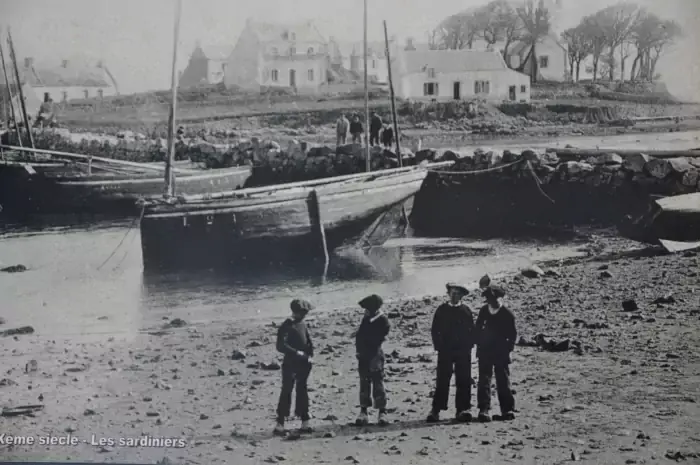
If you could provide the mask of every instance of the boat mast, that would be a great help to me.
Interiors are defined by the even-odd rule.
[[[397,117],[395,101],[394,87],[393,87],[391,63],[390,49],[387,28],[386,20],[383,21],[385,41],[385,52],[387,60],[389,86],[390,92],[393,127],[395,139],[396,151],[399,163],[399,167],[403,167],[403,163],[400,146]]]
[[[177,0],[174,30],[174,38],[171,83],[171,89],[172,93],[168,124],[168,142],[166,162],[165,179],[166,186],[165,197],[168,198],[174,196],[174,174],[173,170],[175,146],[175,119],[177,100],[177,87],[178,83],[177,68],[177,57],[179,37],[180,22],[182,5],[182,0]]]
[[[28,139],[31,147],[33,150],[35,147],[32,132],[26,107],[26,103],[24,97],[16,56],[12,39],[10,29],[8,26],[8,45],[11,59],[13,63],[18,91],[19,100],[26,130],[28,135]],[[22,135],[18,133],[20,140]]]
[[[367,4],[367,0],[364,0],[363,42],[364,72],[364,89],[365,123],[364,134],[366,154],[366,172],[372,171],[371,170],[369,134],[370,125],[369,110],[368,77],[368,61],[367,50],[368,46],[367,31],[367,14],[368,7]]]
[[[11,83],[8,76],[4,55],[3,48],[0,40],[0,60],[2,64],[4,78],[8,97],[9,101],[10,111],[14,124],[15,131],[17,132],[19,146],[23,147],[21,138],[21,134],[19,130],[17,119],[12,98]],[[9,124],[8,127],[9,130]]]

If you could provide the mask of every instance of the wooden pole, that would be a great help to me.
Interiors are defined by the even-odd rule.
[[[178,82],[177,67],[177,58],[179,35],[180,22],[182,5],[182,0],[177,0],[174,30],[173,61],[172,59],[171,87],[172,97],[168,125],[168,145],[166,163],[165,181],[166,183],[165,197],[172,197],[175,191],[174,186],[174,176],[173,169],[175,146],[175,129],[177,98],[177,86]]]
[[[364,134],[366,154],[366,171],[370,173],[371,169],[370,149],[369,138],[370,121],[369,110],[368,74],[368,59],[367,55],[368,41],[367,35],[368,11],[367,0],[364,0],[363,42],[364,72],[364,82],[365,128]]]
[[[12,99],[11,82],[8,76],[4,54],[3,49],[2,42],[0,39],[0,60],[2,63],[3,72],[5,80],[9,102],[11,115],[14,123],[15,130],[17,133],[19,146],[22,147],[23,146],[19,129],[17,118]],[[9,124],[8,127],[9,130]]]
[[[330,258],[326,237],[320,210],[320,203],[317,191],[314,189],[309,193],[308,202],[309,215],[313,239],[316,242],[320,256],[324,261],[324,276],[329,264]]]
[[[29,122],[29,116],[27,112],[22,86],[21,79],[19,72],[16,55],[9,27],[8,29],[8,44],[10,53],[10,57],[13,62],[17,85],[18,87],[18,94],[23,115],[26,131],[27,129],[28,138],[31,148],[35,148],[32,132],[32,129]]]
[[[399,167],[403,167],[403,162],[400,147],[399,134],[396,109],[394,89],[393,85],[391,64],[390,49],[386,21],[383,21],[384,29],[385,42],[388,71],[389,88],[390,90],[391,106],[393,126],[395,139],[396,151],[399,162]]]

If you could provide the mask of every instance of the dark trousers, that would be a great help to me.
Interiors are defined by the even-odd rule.
[[[491,406],[491,389],[492,377],[495,373],[497,395],[501,412],[505,413],[513,411],[515,407],[515,401],[511,390],[509,364],[507,361],[503,363],[499,363],[484,357],[479,357],[479,376],[477,388],[477,401],[479,410],[489,410]]]
[[[370,134],[370,145],[374,146],[375,145],[379,145],[379,131],[371,131]]]
[[[355,144],[361,144],[362,142],[362,133],[355,133],[353,134],[352,135],[352,143]]]
[[[372,400],[374,400],[374,407],[380,410],[386,409],[387,400],[384,382],[384,359],[383,355],[379,355],[370,360],[366,360],[360,359],[358,369],[360,377],[360,405],[363,410],[373,406]]]
[[[282,386],[277,411],[277,416],[278,420],[282,421],[290,416],[292,393],[296,388],[295,414],[300,417],[302,421],[309,420],[309,405],[308,388],[307,384],[311,369],[311,365],[303,361],[298,361],[285,361],[282,366]]]
[[[433,411],[447,410],[450,384],[453,373],[455,374],[456,382],[456,407],[457,413],[471,409],[471,387],[472,383],[471,374],[471,351],[465,348],[463,351],[457,352],[440,351],[438,354],[436,387],[433,399]]]

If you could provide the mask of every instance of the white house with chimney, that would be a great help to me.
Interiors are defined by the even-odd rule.
[[[530,79],[528,75],[510,69],[499,52],[494,51],[458,50],[429,50],[425,47],[412,45],[404,48],[392,72],[394,76],[394,85],[397,97],[418,101],[441,101],[479,99],[495,102],[530,102]]]

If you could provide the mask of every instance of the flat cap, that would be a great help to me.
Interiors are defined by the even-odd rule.
[[[364,309],[371,311],[375,311],[381,308],[383,304],[383,299],[379,295],[373,294],[366,297],[359,301],[359,306]]]
[[[314,306],[306,300],[298,299],[293,299],[290,305],[292,312],[297,313],[307,313],[315,308]]]
[[[446,284],[446,288],[448,292],[452,289],[456,289],[460,291],[465,295],[469,295],[469,290],[464,286],[457,284],[453,282],[450,282]]]
[[[496,285],[490,285],[482,292],[482,296],[487,298],[489,297],[502,298],[506,295],[506,291],[503,287]]]

